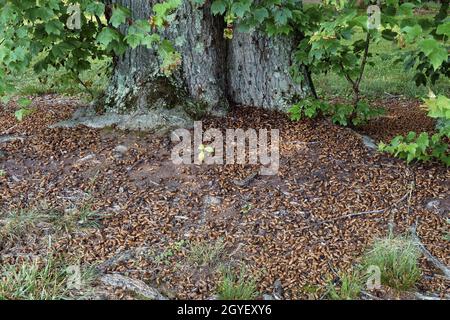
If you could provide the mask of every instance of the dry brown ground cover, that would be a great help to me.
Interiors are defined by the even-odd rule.
[[[354,131],[336,126],[325,120],[292,122],[283,114],[246,108],[235,108],[226,119],[207,119],[203,127],[233,128],[244,127],[281,129],[281,159],[279,175],[273,176],[257,176],[244,186],[237,184],[258,170],[258,166],[176,166],[170,161],[171,143],[167,137],[147,134],[83,128],[69,129],[48,129],[47,125],[70,116],[78,101],[48,96],[35,98],[33,106],[38,110],[19,124],[14,119],[12,108],[0,111],[0,133],[17,135],[25,139],[0,145],[0,167],[5,173],[0,179],[0,212],[42,207],[70,215],[70,209],[88,204],[97,214],[100,226],[71,230],[53,238],[54,249],[81,259],[84,264],[94,265],[107,261],[106,272],[117,272],[146,282],[172,298],[208,298],[215,293],[220,274],[217,270],[224,265],[244,265],[257,281],[259,292],[272,292],[274,282],[279,278],[285,291],[285,298],[294,299],[311,297],[311,287],[323,288],[336,272],[350,269],[375,239],[387,235],[389,222],[394,223],[396,233],[405,233],[413,223],[418,222],[418,233],[422,241],[438,259],[450,266],[450,248],[444,236],[448,229],[445,216],[426,209],[426,204],[433,199],[449,199],[449,170],[438,164],[415,164],[408,166],[402,161],[367,149]],[[433,125],[415,103],[407,100],[389,99],[377,102],[389,107],[389,115],[373,122],[360,130],[379,140],[412,130],[432,130]],[[39,255],[49,245],[40,241],[54,232],[42,225],[33,232],[0,244],[2,262],[20,261],[21,257]],[[450,293],[449,285],[426,260],[422,259],[423,276],[418,289],[423,292]],[[195,245],[213,244],[222,240],[225,248],[213,261],[200,266],[192,260],[190,248]],[[129,149],[121,155],[113,150],[122,144]],[[379,211],[350,218],[343,218],[351,213]],[[321,298],[323,289],[312,294]],[[124,297],[124,292],[116,291],[116,297]]]

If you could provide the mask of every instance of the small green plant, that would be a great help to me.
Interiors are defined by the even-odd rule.
[[[288,112],[292,121],[300,121],[303,117],[314,118],[320,115],[327,114],[331,108],[330,104],[327,103],[318,99],[308,98],[298,102],[291,107]]]
[[[214,153],[214,148],[210,146],[206,146],[202,144],[198,147],[199,152],[198,157],[198,158],[201,163],[205,160],[206,156],[206,154],[210,155]]]
[[[376,240],[371,249],[363,258],[363,266],[366,268],[370,266],[377,266],[381,272],[381,283],[397,290],[405,291],[414,287],[421,275],[421,271],[419,265],[420,252],[416,245],[410,238],[402,236],[390,236],[383,239]]]
[[[243,267],[237,276],[233,271],[229,269],[223,270],[223,277],[218,287],[218,295],[220,300],[250,300],[255,299],[258,295],[256,284],[255,280],[249,276]]]
[[[191,245],[189,252],[188,258],[190,262],[196,265],[201,266],[212,265],[218,262],[218,261],[222,256],[224,252],[225,246],[223,239],[219,239],[213,243],[206,243],[202,242],[196,243]]]
[[[6,171],[2,169],[0,169],[0,177],[2,177],[6,176]]]
[[[25,118],[33,113],[33,110],[28,108],[21,108],[15,112],[15,116],[18,121],[20,122],[24,120],[24,118]]]
[[[250,203],[248,203],[244,205],[241,209],[240,213],[244,215],[246,215],[253,209],[253,205]]]
[[[357,126],[365,123],[372,118],[384,114],[384,109],[370,107],[366,102],[360,101],[356,104],[356,107],[350,104],[344,104],[340,103],[333,105],[321,100],[312,98],[308,98],[295,104],[288,110],[291,120],[298,121],[302,119],[303,117],[314,118],[321,116],[330,116],[333,123],[343,126],[347,126],[350,124]]]
[[[155,262],[160,263],[169,264],[169,259],[174,256],[177,252],[179,252],[187,245],[187,241],[185,240],[181,240],[172,244],[155,258]]]
[[[439,160],[449,167],[450,163],[450,157],[448,149],[448,140],[450,137],[450,99],[444,96],[435,96],[431,91],[429,99],[424,99],[425,103],[423,107],[428,110],[428,116],[437,119],[440,124],[439,131],[431,136],[426,131],[418,135],[414,132],[409,132],[407,136],[397,136],[388,144],[381,142],[378,147],[380,151],[389,153],[399,158],[404,159],[409,163],[414,160],[423,161],[429,161],[433,159]]]
[[[19,98],[17,102],[20,107],[15,113],[15,115],[16,119],[20,122],[23,121],[24,118],[32,114],[34,110],[29,108],[30,104],[31,106],[32,101],[26,98],[22,97],[23,98]]]
[[[300,291],[308,296],[308,299],[312,300],[317,299],[317,293],[318,295],[321,289],[318,285],[308,284],[304,286],[303,286]]]
[[[359,298],[363,285],[363,279],[358,271],[353,271],[349,273],[343,273],[339,275],[339,284],[329,283],[327,287],[328,291],[327,295],[330,299],[335,300],[354,300]]]

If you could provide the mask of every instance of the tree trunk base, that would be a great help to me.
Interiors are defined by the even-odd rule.
[[[148,119],[150,123],[137,126],[143,130],[189,126],[195,121],[208,114],[221,116],[226,114],[229,103],[275,109],[285,109],[290,103],[289,99],[302,94],[302,88],[294,83],[288,73],[295,44],[292,38],[268,38],[257,32],[246,34],[236,33],[232,41],[225,40],[223,36],[225,25],[223,17],[211,15],[211,0],[201,7],[197,7],[192,1],[185,0],[177,12],[177,16],[167,29],[164,36],[175,44],[175,48],[182,55],[182,67],[169,78],[162,76],[159,69],[160,63],[156,52],[142,47],[127,51],[123,56],[117,59],[112,80],[104,96],[99,102],[106,114],[123,115],[135,114]],[[115,1],[130,8],[134,19],[148,19],[152,12],[152,6],[158,0],[117,0]]]

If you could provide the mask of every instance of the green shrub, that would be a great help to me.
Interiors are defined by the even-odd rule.
[[[414,160],[423,161],[429,161],[433,159],[439,160],[449,167],[450,163],[450,157],[448,149],[448,140],[450,137],[450,99],[444,96],[435,97],[432,93],[429,99],[425,99],[425,103],[424,108],[428,109],[428,116],[437,119],[441,124],[439,131],[431,136],[426,131],[418,135],[414,132],[409,132],[407,136],[396,136],[388,145],[382,142],[378,145],[380,151],[389,153],[399,158],[404,159],[409,163]]]

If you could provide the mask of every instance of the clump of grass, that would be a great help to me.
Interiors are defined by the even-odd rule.
[[[67,275],[64,270],[53,257],[49,257],[45,262],[29,261],[22,263],[18,265],[14,264],[3,264],[0,268],[0,300],[54,300],[67,298],[68,291],[67,286]]]
[[[363,258],[363,265],[366,267],[373,265],[379,267],[381,272],[381,283],[397,290],[404,291],[408,290],[414,287],[421,276],[421,272],[419,264],[420,252],[412,239],[402,236],[391,236],[375,241],[372,248]]]
[[[91,204],[82,204],[81,206],[65,212],[61,212],[49,208],[39,207],[26,210],[13,211],[0,214],[0,243],[9,240],[13,241],[19,239],[28,234],[33,234],[39,224],[45,224],[50,229],[54,231],[60,231],[71,232],[80,228],[96,228],[100,226],[98,220],[99,216],[97,212],[91,209]]]
[[[0,242],[3,242],[9,240],[13,241],[18,239],[32,230],[39,222],[43,221],[48,218],[44,213],[38,210],[22,210],[15,212],[9,212],[0,216]]]
[[[189,251],[188,256],[188,260],[192,263],[198,266],[203,266],[212,265],[218,262],[218,261],[222,256],[224,252],[225,245],[223,239],[219,239],[213,243],[200,242],[192,244]]]
[[[0,267],[0,300],[56,300],[67,299],[75,297],[82,297],[83,290],[87,289],[96,275],[92,268],[79,269],[79,274],[74,274],[74,269],[69,268],[77,265],[72,266],[66,261],[60,257],[49,254],[46,258],[42,259],[27,260],[14,264],[2,264]],[[78,280],[80,287],[75,287]]]
[[[247,273],[243,267],[238,275],[229,269],[223,270],[223,277],[218,287],[218,296],[220,300],[251,300],[256,298],[259,294],[257,291],[256,283],[254,279],[249,275]]]
[[[92,209],[92,205],[89,203],[85,203],[80,206],[66,211],[62,213],[58,212],[54,212],[50,215],[52,224],[58,229],[66,232],[70,232],[76,230],[80,228],[99,228],[100,226],[99,220],[100,216],[96,211]]]
[[[363,285],[363,279],[358,271],[353,271],[349,273],[343,273],[339,276],[340,280],[340,285],[332,284],[328,284],[328,292],[327,296],[333,300],[356,300],[360,295]]]

